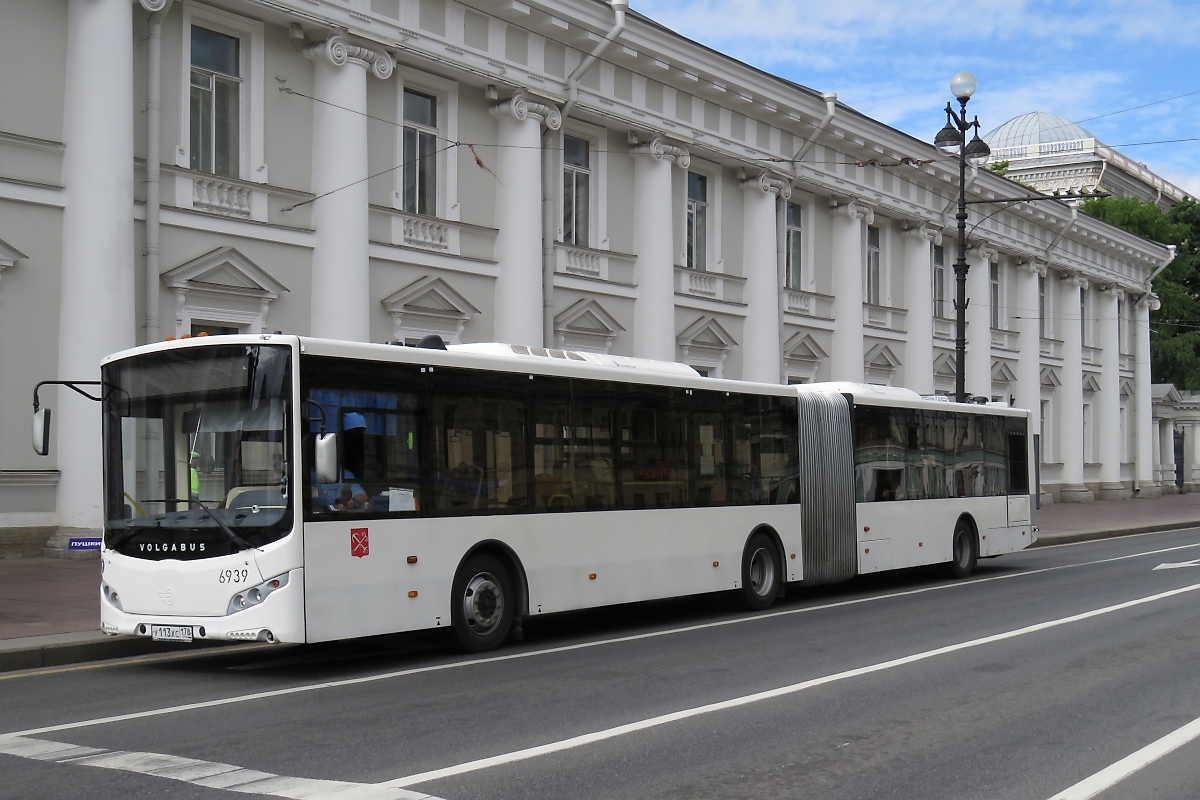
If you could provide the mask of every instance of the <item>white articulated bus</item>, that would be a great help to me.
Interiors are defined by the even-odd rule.
[[[850,384],[782,386],[703,378],[687,366],[623,357],[495,344],[425,348],[343,342],[277,335],[213,336],[144,346],[109,357],[103,364],[105,526],[102,553],[102,630],[158,638],[314,642],[430,628],[451,628],[462,647],[479,652],[497,646],[530,615],[732,589],[754,610],[769,607],[789,583],[823,584],[877,571],[943,562],[957,576],[969,575],[979,558],[1020,550],[1033,542],[1034,450],[1027,411],[925,400],[905,390]]]

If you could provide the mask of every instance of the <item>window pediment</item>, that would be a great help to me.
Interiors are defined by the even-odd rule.
[[[234,247],[221,247],[162,274],[162,281],[170,288],[185,291],[195,289],[219,292],[258,298],[276,299],[280,294],[289,290]]]
[[[614,338],[626,329],[595,299],[584,299],[575,303],[554,318],[554,328],[559,347],[577,349],[593,352],[608,353]]]
[[[993,366],[991,376],[993,384],[1011,384],[1017,381],[1015,374],[1008,363],[1003,361],[996,361]]]
[[[15,261],[27,259],[28,257],[4,241],[0,239],[0,274],[6,268],[15,266]]]
[[[482,312],[441,277],[425,276],[380,301],[393,318],[392,341],[399,342],[418,340],[424,335],[437,334],[449,343],[460,343],[465,324],[474,316]]]

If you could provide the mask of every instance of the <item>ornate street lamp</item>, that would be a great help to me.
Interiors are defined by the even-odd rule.
[[[956,282],[956,341],[955,402],[966,402],[965,380],[966,310],[966,280],[969,266],[966,260],[966,230],[967,210],[965,177],[967,162],[979,167],[990,158],[990,148],[979,136],[979,122],[977,117],[967,121],[966,106],[977,87],[975,77],[967,72],[960,72],[953,77],[949,87],[961,106],[957,113],[948,101],[946,108],[947,122],[934,139],[935,147],[945,155],[957,155],[959,160],[959,190],[957,219],[958,235],[958,252],[954,267]],[[974,137],[968,142],[965,135],[974,127]]]

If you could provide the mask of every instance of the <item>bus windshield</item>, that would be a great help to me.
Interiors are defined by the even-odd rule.
[[[106,547],[130,556],[152,559],[198,559],[229,554],[277,540],[291,531],[290,450],[290,348],[276,345],[231,345],[187,348],[135,357],[106,365],[102,377],[108,385],[104,407]]]

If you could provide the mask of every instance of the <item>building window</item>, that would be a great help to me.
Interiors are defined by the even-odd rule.
[[[589,140],[569,135],[563,136],[563,241],[568,244],[585,247],[590,246],[591,183],[592,173],[590,146]]]
[[[687,178],[686,268],[705,272],[707,265],[708,191],[707,193],[708,177],[689,171]]]
[[[1046,280],[1045,276],[1038,276],[1038,283],[1039,305],[1038,309],[1039,317],[1039,334],[1040,338],[1047,338],[1046,309]]]
[[[409,213],[436,216],[437,154],[437,101],[435,97],[408,89],[403,91],[403,189],[402,210]]]
[[[933,314],[937,318],[945,318],[945,269],[944,248],[940,245],[933,245],[933,264],[932,281]]]
[[[991,328],[996,329],[1001,328],[1000,319],[1000,281],[999,266],[995,263],[989,264],[990,282],[991,322]]]
[[[866,283],[867,303],[873,305],[880,305],[881,295],[880,237],[879,227],[867,226],[866,270]]]
[[[801,252],[802,238],[801,217],[802,209],[798,204],[786,203],[785,235],[785,279],[787,288],[798,290],[802,289],[802,257]]]
[[[195,171],[235,178],[240,176],[240,96],[241,92],[240,39],[198,26],[191,26],[190,112],[190,167]]]

